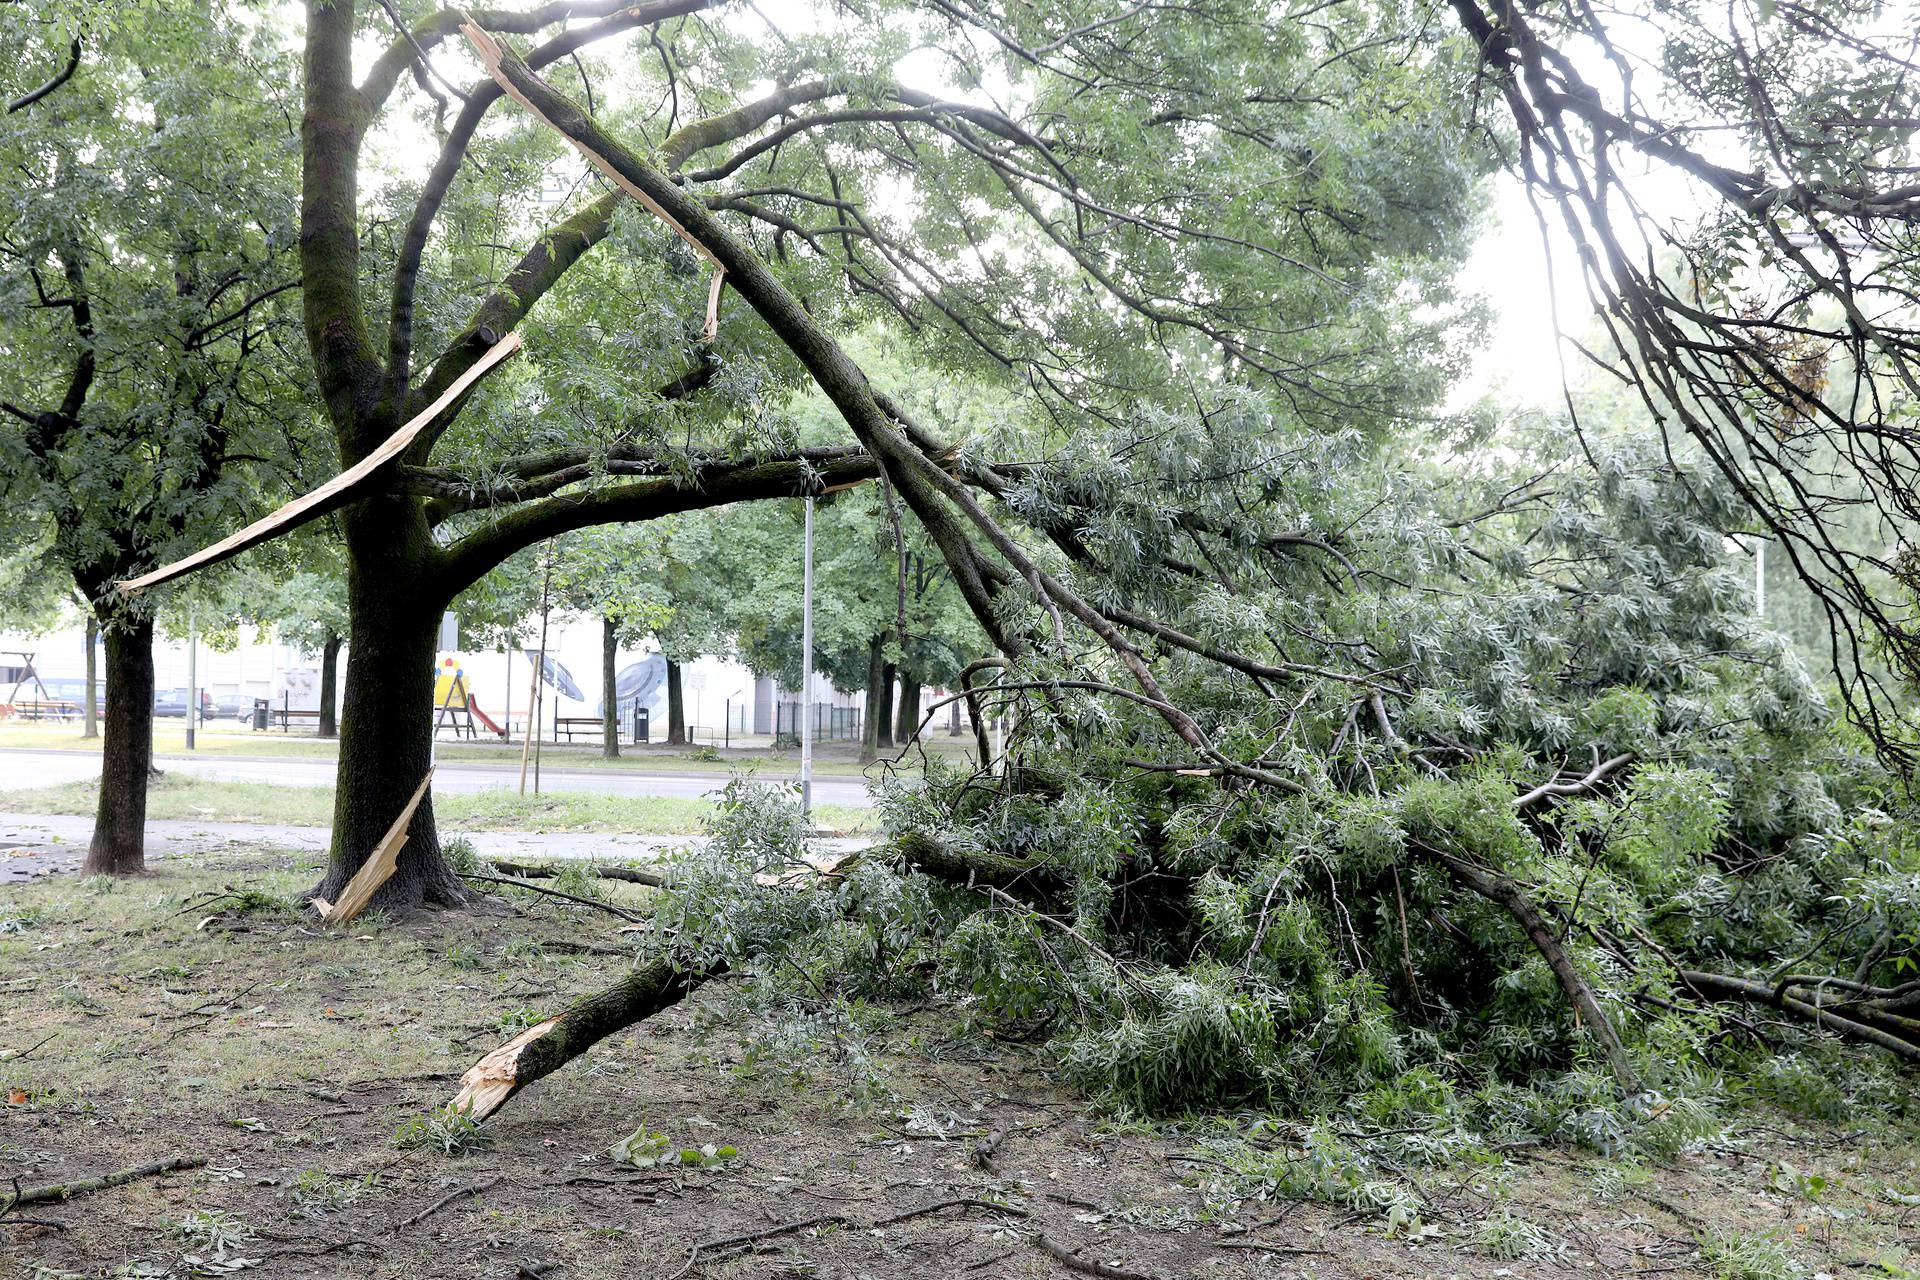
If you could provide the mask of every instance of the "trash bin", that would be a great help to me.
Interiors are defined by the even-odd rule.
[[[650,718],[648,708],[637,701],[633,704],[632,717],[632,739],[634,744],[641,744],[650,742]]]
[[[252,728],[256,731],[265,731],[269,726],[270,704],[267,699],[257,698],[253,700],[252,717]]]

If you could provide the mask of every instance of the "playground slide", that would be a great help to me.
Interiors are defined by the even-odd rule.
[[[507,736],[507,731],[490,718],[479,706],[469,693],[467,699],[467,704],[473,715],[490,731],[504,740]]]

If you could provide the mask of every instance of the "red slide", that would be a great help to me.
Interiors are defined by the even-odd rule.
[[[504,740],[508,736],[506,730],[495,722],[479,707],[477,703],[469,692],[467,699],[467,704],[474,716],[492,732]]]

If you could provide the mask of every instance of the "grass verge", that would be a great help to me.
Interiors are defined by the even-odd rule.
[[[616,796],[594,793],[556,791],[524,796],[504,789],[434,795],[435,814],[444,831],[584,832],[649,835],[699,834],[714,806],[705,798]],[[325,827],[332,823],[333,789],[213,780],[175,773],[156,780],[148,789],[148,818],[155,819]],[[48,787],[0,792],[0,811],[26,814],[92,815],[97,806],[97,782],[83,781]],[[845,806],[821,805],[814,809],[821,828],[852,833],[871,829],[874,812]]]

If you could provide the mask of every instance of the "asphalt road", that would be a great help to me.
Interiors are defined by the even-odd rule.
[[[622,769],[570,769],[546,767],[541,772],[541,789],[621,795],[697,798],[725,785],[725,774],[687,772],[653,773]],[[216,780],[316,787],[333,785],[335,764],[331,759],[199,756],[173,753],[155,756],[156,767]],[[4,810],[7,790],[50,786],[98,777],[99,757],[90,752],[0,748],[0,810]],[[471,793],[497,788],[518,788],[517,766],[443,761],[436,766],[435,791]],[[813,793],[815,803],[869,808],[874,801],[864,781],[856,777],[815,778]],[[793,776],[764,770],[756,775],[771,780]]]

